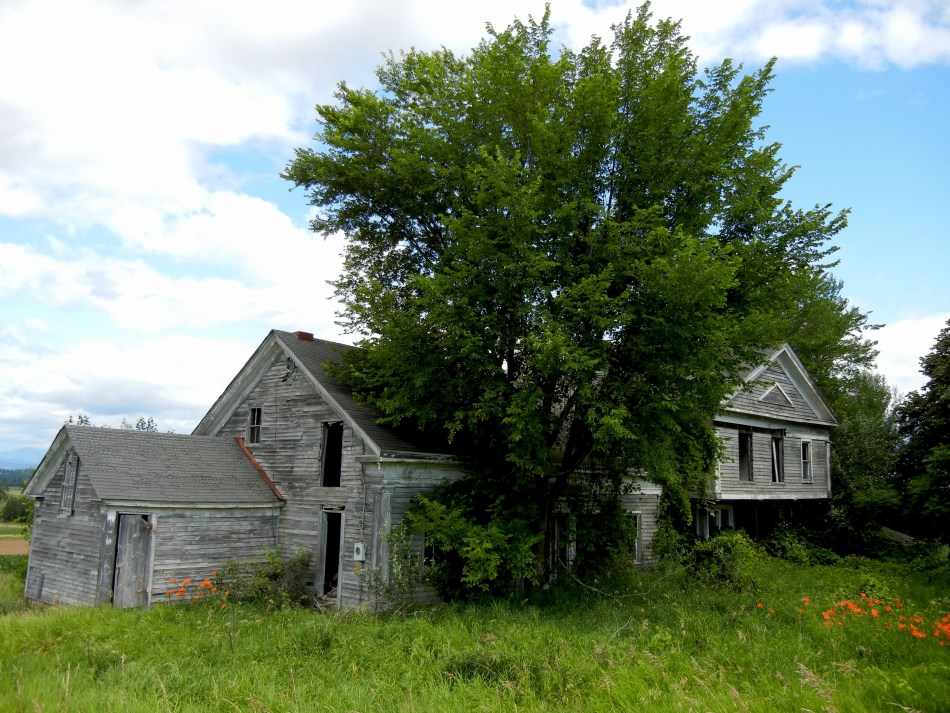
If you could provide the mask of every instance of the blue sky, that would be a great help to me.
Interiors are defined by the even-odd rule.
[[[335,307],[326,281],[339,273],[341,238],[309,234],[307,199],[277,176],[297,146],[310,146],[314,104],[328,101],[337,81],[373,87],[373,71],[384,51],[445,46],[464,53],[483,36],[486,21],[504,27],[514,17],[543,14],[543,3],[531,1],[365,0],[357,2],[180,0],[133,4],[114,0],[5,0],[0,9],[0,236],[0,450],[47,446],[65,419],[82,411],[102,425],[150,415],[164,428],[188,433],[271,328],[303,329],[328,339],[348,340],[334,324]],[[681,18],[692,48],[704,64],[732,57],[750,69],[777,55],[777,75],[763,118],[786,163],[800,165],[786,196],[801,207],[827,203],[852,210],[849,227],[837,239],[845,296],[881,323],[879,370],[902,393],[921,386],[918,363],[950,316],[948,231],[950,199],[950,6],[936,0],[741,0],[713,3],[695,0],[655,0],[654,16]],[[570,0],[551,4],[558,40],[577,49],[621,19],[632,3]]]

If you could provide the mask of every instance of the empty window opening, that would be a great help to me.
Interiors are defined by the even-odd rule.
[[[802,483],[809,483],[813,482],[812,478],[811,457],[811,453],[810,442],[804,440],[801,444],[802,477]]]
[[[247,437],[248,443],[255,444],[261,442],[262,414],[262,409],[259,407],[254,407],[249,410],[248,430]]]
[[[336,590],[339,584],[340,547],[343,513],[324,511],[326,525],[325,530],[324,555],[324,575],[322,587],[322,595],[326,596]]]
[[[783,443],[784,439],[780,436],[772,436],[772,453],[771,466],[772,482],[780,483],[784,482],[783,447]]]
[[[342,458],[343,432],[343,422],[328,422],[323,424],[323,459],[322,468],[323,473],[322,482],[323,487],[339,487],[341,482]]]
[[[738,437],[739,461],[739,480],[745,482],[751,482],[753,479],[752,456],[752,433],[746,432],[739,432]]]

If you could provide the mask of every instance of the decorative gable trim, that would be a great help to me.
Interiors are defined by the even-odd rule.
[[[789,344],[785,343],[766,356],[762,363],[753,368],[744,378],[746,389],[758,381],[771,364],[775,364],[784,370],[804,402],[815,415],[815,419],[807,422],[833,426],[838,426],[838,420],[831,407]],[[741,392],[741,388],[727,397],[722,404],[725,409],[730,411],[730,402]]]
[[[759,400],[769,403],[791,406],[793,402],[787,393],[779,383],[775,382],[769,386],[759,398]]]

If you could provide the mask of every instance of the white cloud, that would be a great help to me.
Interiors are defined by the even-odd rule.
[[[116,0],[16,0],[0,4],[0,216],[9,219],[0,230],[1,298],[19,309],[0,318],[0,447],[35,444],[35,423],[47,429],[80,408],[104,419],[122,404],[140,403],[125,415],[155,415],[163,426],[185,431],[183,410],[207,407],[254,346],[212,338],[230,324],[263,336],[270,327],[306,330],[339,339],[327,280],[339,274],[341,239],[314,237],[270,201],[248,194],[242,162],[257,153],[278,165],[311,140],[314,103],[329,101],[336,82],[371,86],[383,51],[445,46],[464,54],[484,36],[486,21],[504,29],[515,17],[542,16],[543,0],[487,0],[479,4],[441,0],[372,0],[315,4],[310,0],[171,0],[157,4]],[[844,3],[815,0],[654,0],[654,18],[681,17],[692,48],[705,63],[729,56],[757,63],[775,54],[803,62],[832,57],[870,66],[950,62],[950,12],[942,0],[856,0]],[[594,33],[610,41],[610,24],[621,21],[634,2],[559,0],[551,5],[556,42],[580,49]],[[911,341],[882,330],[882,369],[899,387],[904,382],[887,371],[910,361],[911,378],[930,343],[916,345],[908,358],[898,355]],[[56,337],[77,318],[105,328],[72,344],[60,344]],[[194,366],[195,354],[216,364]]]
[[[920,373],[920,359],[932,351],[939,333],[947,324],[950,312],[907,318],[895,321],[883,327],[872,335],[878,342],[879,355],[877,361],[878,371],[886,377],[889,385],[897,389],[901,394],[920,389],[927,381],[926,377]]]

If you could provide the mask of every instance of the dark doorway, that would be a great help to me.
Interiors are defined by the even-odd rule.
[[[323,566],[324,577],[322,587],[322,594],[326,595],[339,585],[340,553],[343,512],[324,511],[325,524],[324,529],[325,534],[323,546],[324,557]]]

